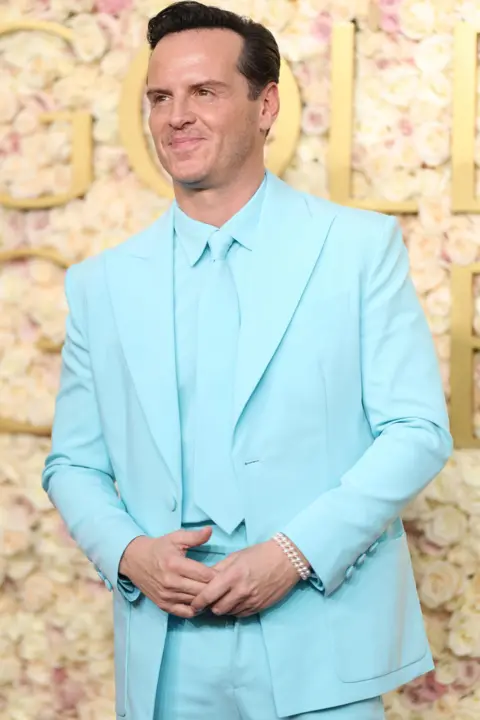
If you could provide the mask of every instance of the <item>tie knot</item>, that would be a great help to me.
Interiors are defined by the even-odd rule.
[[[216,261],[225,259],[230,248],[233,242],[233,238],[229,234],[224,232],[220,229],[213,233],[208,242],[213,260]]]

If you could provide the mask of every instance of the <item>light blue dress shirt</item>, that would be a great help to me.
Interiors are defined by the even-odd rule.
[[[213,534],[207,546],[222,548],[244,547],[244,529],[241,525],[230,537],[211,521],[193,502],[194,470],[196,393],[197,329],[198,320],[197,315],[198,303],[212,258],[208,245],[209,238],[216,231],[217,227],[191,219],[175,203],[174,208],[174,307],[176,367],[181,433],[183,499],[182,512],[182,526],[212,524]],[[267,180],[266,176],[264,181],[251,200],[222,227],[235,239],[227,256],[238,295],[241,321],[242,298],[248,285],[252,259],[254,234],[259,221]]]

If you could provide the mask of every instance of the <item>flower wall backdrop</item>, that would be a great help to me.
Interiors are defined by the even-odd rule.
[[[412,275],[435,338],[447,396],[449,392],[449,354],[450,266],[480,261],[480,215],[453,215],[450,211],[450,138],[452,107],[452,29],[459,20],[480,23],[479,0],[379,0],[379,30],[367,24],[367,0],[223,0],[219,5],[248,14],[270,26],[299,84],[303,103],[302,132],[295,156],[284,177],[295,187],[328,197],[325,164],[329,130],[330,39],[333,22],[356,19],[358,29],[353,182],[356,197],[376,196],[395,201],[417,198],[420,213],[400,219],[410,254]],[[0,37],[0,191],[21,199],[62,192],[70,183],[71,140],[68,123],[40,124],[40,112],[85,109],[94,116],[94,180],[85,197],[47,211],[0,210],[0,250],[52,247],[72,262],[120,242],[164,212],[169,202],[144,187],[132,171],[119,139],[117,110],[121,83],[130,62],[145,39],[146,20],[164,6],[155,0],[0,0],[0,23],[18,18],[54,21],[74,30],[73,48],[57,37],[38,32],[20,32]],[[0,716],[8,720],[105,720],[113,717],[111,596],[71,540],[40,486],[40,475],[50,441],[30,435],[0,435]],[[418,585],[437,666],[436,672],[386,698],[389,720],[476,720],[480,712],[480,451],[457,451],[447,467],[405,514]],[[38,425],[51,424],[59,375],[60,355],[41,351],[35,344],[42,337],[57,345],[62,342],[66,309],[63,293],[63,270],[48,261],[35,259],[0,265],[0,416]],[[480,332],[480,302],[474,327]],[[480,388],[480,363],[476,364],[476,381]],[[480,138],[475,159],[480,168]]]

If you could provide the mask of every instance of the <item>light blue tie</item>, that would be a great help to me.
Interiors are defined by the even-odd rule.
[[[195,457],[194,474],[194,499],[196,504],[212,521],[229,535],[245,517],[232,459],[233,415],[233,397],[239,326],[239,313],[238,298],[233,277],[226,258],[233,239],[220,229],[214,232],[209,241],[212,262],[199,303],[198,320]]]

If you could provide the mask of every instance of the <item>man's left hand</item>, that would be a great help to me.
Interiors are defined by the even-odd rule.
[[[240,617],[247,617],[273,605],[283,598],[298,582],[300,578],[297,571],[283,551],[273,539],[233,553],[215,565],[216,575],[192,602],[192,608],[198,613],[208,607],[217,615],[231,614]]]

